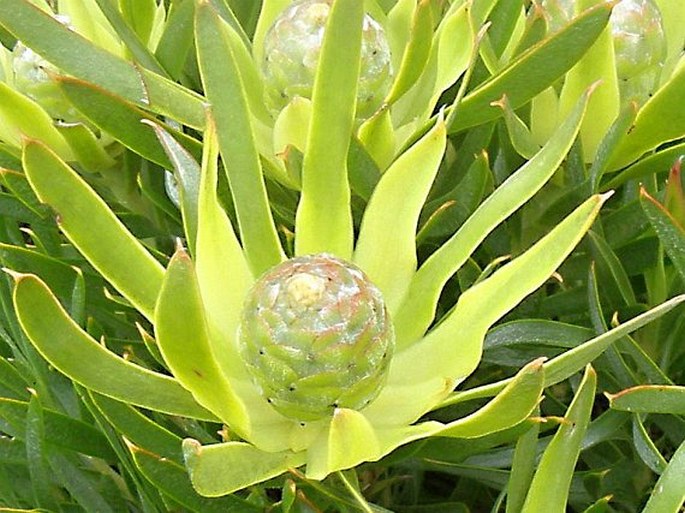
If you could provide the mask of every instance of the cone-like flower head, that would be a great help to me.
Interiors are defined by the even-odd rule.
[[[275,110],[279,111],[295,96],[311,98],[316,71],[323,42],[325,28],[331,6],[331,0],[300,0],[293,3],[279,15],[267,33],[264,44],[264,61],[262,65],[269,98]],[[383,28],[367,14],[364,18],[363,25],[360,74],[357,93],[357,117],[364,118],[370,116],[380,105],[391,84],[392,72],[389,47]]]
[[[361,409],[376,397],[385,380],[394,344],[393,330],[380,292],[358,268],[331,255],[322,254],[291,259],[269,271],[258,280],[247,297],[240,327],[241,353],[264,397],[282,414],[300,420],[314,420],[331,414],[338,407]]]
[[[611,29],[615,52],[617,76],[621,82],[622,97],[644,97],[654,90],[658,81],[661,67],[666,56],[666,41],[660,12],[653,0],[623,0],[614,7],[610,20]]]

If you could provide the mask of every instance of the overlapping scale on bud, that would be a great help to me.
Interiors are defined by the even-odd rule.
[[[316,420],[331,415],[337,407],[360,410],[373,401],[384,385],[394,347],[394,332],[381,293],[357,266],[327,254],[296,257],[271,269],[256,282],[246,299],[239,329],[239,341],[241,354],[263,396],[283,415],[301,421]]]
[[[299,0],[294,2],[277,17],[265,36],[262,68],[268,97],[268,102],[274,111],[278,112],[296,96],[311,98],[316,70],[323,42],[325,27],[333,0]],[[357,118],[366,118],[372,115],[381,104],[389,89],[392,81],[392,69],[390,51],[384,30],[372,17],[365,14],[363,24],[360,73],[357,95]]]
[[[79,115],[77,111],[65,96],[55,78],[60,74],[57,68],[31,49],[26,46],[19,40],[15,45],[12,54],[12,66],[14,74],[13,79],[15,89],[38,103],[52,118],[68,122],[79,121]],[[70,21],[66,16],[54,15],[62,23],[68,25]]]

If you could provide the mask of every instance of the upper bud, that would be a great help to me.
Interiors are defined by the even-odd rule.
[[[316,71],[323,42],[325,28],[333,0],[299,0],[294,2],[277,17],[265,36],[262,67],[269,101],[274,110],[280,111],[295,95],[311,99]],[[368,118],[380,106],[390,87],[392,78],[392,71],[389,46],[383,28],[366,13],[363,23],[360,73],[357,94],[357,118]]]

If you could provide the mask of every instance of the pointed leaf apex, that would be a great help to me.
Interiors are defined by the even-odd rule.
[[[187,463],[189,459],[196,457],[200,454],[202,450],[202,446],[200,442],[194,439],[190,438],[185,438],[182,443],[182,449],[184,458]]]
[[[14,280],[15,284],[18,283],[23,279],[32,275],[15,271],[4,266],[1,270],[7,274]]]
[[[604,193],[600,194],[599,193],[599,197],[602,205],[604,203],[611,197],[612,197],[615,191],[614,190],[610,190]]]

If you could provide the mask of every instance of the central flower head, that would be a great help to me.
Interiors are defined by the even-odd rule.
[[[356,266],[327,254],[293,258],[270,270],[257,281],[248,295],[243,310],[239,331],[241,354],[262,394],[280,414],[302,421],[327,417],[338,407],[361,410],[375,398],[384,384],[394,346],[394,333],[381,293]]]

